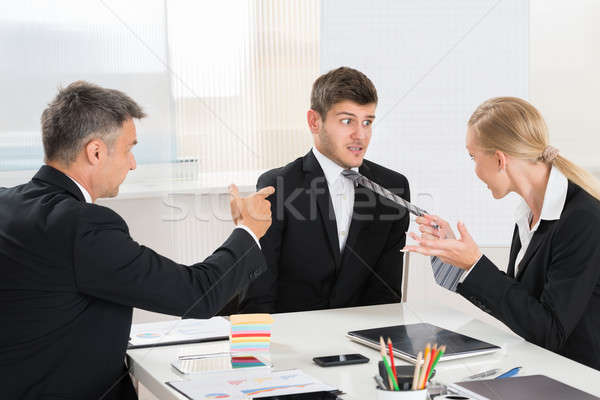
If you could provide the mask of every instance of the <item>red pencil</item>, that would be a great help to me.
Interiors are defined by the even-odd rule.
[[[427,384],[427,377],[429,377],[433,363],[438,352],[434,347],[431,352],[431,355],[429,364],[426,370],[424,385],[425,387]]]
[[[392,343],[390,338],[388,338],[388,342],[389,354],[391,365],[392,371],[397,381],[397,372],[395,366],[393,351]]]

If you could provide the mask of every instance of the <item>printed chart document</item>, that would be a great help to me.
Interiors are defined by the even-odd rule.
[[[259,371],[247,372],[243,374],[236,372],[229,372],[216,375],[194,377],[193,380],[167,382],[167,384],[191,400],[199,400],[223,398],[230,400],[238,400],[290,394],[306,393],[324,391],[332,391],[336,389],[328,385],[324,384],[301,371],[302,370],[291,370],[271,372]]]
[[[181,319],[152,323],[132,324],[130,333],[129,348],[136,348],[187,343],[201,342],[206,341],[228,340],[230,332],[231,326],[228,320],[222,317],[214,317],[209,319]]]

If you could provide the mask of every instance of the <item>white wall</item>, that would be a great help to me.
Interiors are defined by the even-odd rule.
[[[556,0],[530,0],[530,21],[529,96],[531,101],[538,106],[548,121],[552,142],[575,161],[587,166],[599,167],[600,159],[595,154],[600,145],[597,128],[600,124],[600,114],[597,110],[600,85],[600,55],[597,50],[600,40],[600,2],[583,0],[567,2]],[[163,220],[162,216],[166,215],[173,210],[163,204],[160,198],[121,200],[117,199],[103,202],[118,211],[128,222],[133,238],[183,263],[189,254],[200,259],[209,254],[227,235],[231,228],[230,223],[225,221],[194,222],[190,220],[176,222]],[[430,270],[423,258],[417,256],[412,259],[409,286],[409,301],[420,301],[426,297],[446,304],[484,319],[491,318],[458,296],[435,287]],[[483,252],[499,264],[505,266],[508,256],[508,247],[500,248],[484,248]],[[147,320],[156,316],[136,312],[136,321]]]
[[[600,168],[600,158],[597,154],[600,147],[600,22],[600,3],[596,0],[578,0],[574,1],[554,0],[530,0],[530,49],[529,96],[532,103],[537,106],[544,116],[549,127],[551,143],[560,149],[563,155],[584,167],[592,169],[597,173]]]

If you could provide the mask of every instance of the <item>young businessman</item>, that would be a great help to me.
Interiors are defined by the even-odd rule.
[[[125,221],[111,209],[93,204],[97,198],[115,196],[128,171],[137,167],[132,151],[137,139],[133,118],[142,118],[144,114],[138,105],[124,93],[77,81],[61,91],[42,115],[42,134],[46,163],[28,183],[12,188],[0,188],[0,327],[0,386],[3,399],[137,399],[124,363],[133,307],[180,316],[206,318],[215,314],[229,299],[267,268],[256,240],[264,235],[270,224],[270,204],[265,198],[274,188],[266,188],[247,198],[240,198],[234,186],[231,206],[233,218],[238,226],[220,248],[204,261],[190,266],[180,265],[135,242],[130,236]]]
[[[269,268],[260,280],[251,284],[241,301],[240,308],[245,312],[286,312],[389,303],[401,301],[402,255],[409,218],[404,209],[362,187],[354,187],[351,181],[342,175],[343,170],[352,169],[409,200],[409,187],[407,179],[402,175],[364,159],[371,137],[377,102],[377,95],[374,85],[363,73],[351,68],[342,67],[324,74],[314,82],[311,97],[311,108],[307,114],[308,125],[314,140],[314,147],[304,156],[283,167],[271,170],[259,177],[257,187],[275,186],[278,195],[270,197],[274,217],[270,231],[260,240]]]

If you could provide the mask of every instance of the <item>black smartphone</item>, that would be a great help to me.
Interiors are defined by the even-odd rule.
[[[322,367],[345,365],[353,364],[368,363],[370,359],[360,354],[346,354],[340,355],[317,357],[314,357],[313,360],[316,364]]]

